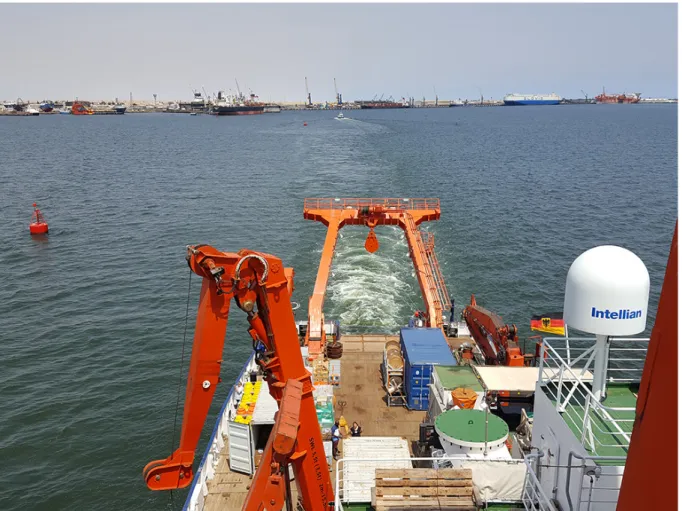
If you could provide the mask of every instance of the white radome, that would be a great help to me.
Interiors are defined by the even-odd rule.
[[[585,252],[575,259],[568,272],[566,283],[564,306],[564,320],[568,326],[588,333],[611,336],[626,336],[638,334],[645,330],[646,324],[650,282],[648,270],[639,257],[630,251],[621,247],[607,245],[593,248]]]

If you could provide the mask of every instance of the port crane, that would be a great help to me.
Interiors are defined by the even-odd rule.
[[[187,246],[187,259],[190,269],[202,279],[191,359],[188,372],[180,445],[168,458],[151,462],[144,467],[143,477],[151,490],[169,490],[187,487],[192,481],[195,452],[220,376],[225,338],[231,301],[246,313],[257,362],[261,367],[272,397],[277,401],[279,410],[261,462],[254,476],[242,511],[280,510],[291,505],[289,466],[293,468],[303,507],[306,511],[328,511],[333,508],[334,496],[312,392],[311,374],[305,369],[301,356],[298,333],[291,304],[294,272],[275,256],[243,249],[237,253],[222,252],[208,245]]]
[[[307,77],[305,77],[306,97],[306,101],[307,101],[306,105],[309,107],[312,107],[311,94],[309,93],[308,82]]]
[[[518,331],[516,325],[506,325],[500,316],[477,305],[474,295],[472,295],[470,304],[461,312],[472,336],[485,355],[486,364],[514,366],[524,366],[524,357],[518,345]]]
[[[378,251],[379,243],[373,229],[379,225],[395,225],[400,227],[404,232],[425,306],[426,326],[449,330],[450,325],[445,323],[443,312],[451,308],[452,304],[436,255],[433,234],[421,231],[418,227],[422,222],[440,219],[440,200],[433,198],[422,199],[412,198],[376,198],[372,199],[352,198],[307,198],[304,203],[304,218],[322,223],[328,227],[313,292],[309,300],[307,329],[305,335],[310,357],[314,357],[321,353],[330,339],[328,331],[333,331],[323,314],[324,299],[339,231],[345,225],[361,225],[370,228],[364,247],[371,253]]]
[[[243,98],[238,82],[236,78],[235,77],[236,86],[238,94],[238,99],[240,102]]]
[[[334,85],[336,97],[336,104],[339,106],[343,105],[342,104],[342,99],[340,94],[339,94],[336,82],[336,78],[334,78]]]

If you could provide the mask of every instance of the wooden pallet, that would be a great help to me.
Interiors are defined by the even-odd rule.
[[[474,500],[472,473],[471,469],[449,469],[377,469],[374,494],[374,506],[376,511],[396,511],[411,508],[416,508],[422,511],[436,510],[441,511],[473,511],[477,509]]]

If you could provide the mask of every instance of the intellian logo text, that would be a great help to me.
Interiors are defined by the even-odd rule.
[[[602,319],[631,319],[640,318],[642,315],[642,310],[637,310],[621,309],[618,311],[610,311],[609,309],[603,310],[599,310],[594,307],[592,309],[592,317]]]

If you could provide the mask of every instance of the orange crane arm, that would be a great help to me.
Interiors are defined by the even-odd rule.
[[[434,327],[443,327],[443,309],[449,305],[448,294],[433,247],[433,236],[429,236],[425,242],[423,233],[418,229],[418,225],[425,221],[440,219],[440,204],[438,199],[400,199],[392,198],[356,199],[352,198],[338,199],[324,198],[305,199],[304,208],[304,218],[320,222],[327,226],[327,233],[323,249],[314,290],[309,302],[308,313],[308,328],[306,338],[311,354],[320,351],[325,341],[323,306],[327,284],[339,230],[346,225],[366,225],[370,230],[365,247],[373,253],[379,246],[373,231],[376,225],[395,225],[401,227],[405,233],[427,314],[428,325]]]
[[[187,260],[192,271],[203,278],[191,360],[188,374],[180,445],[168,458],[151,462],[144,468],[143,475],[150,489],[157,490],[183,488],[190,484],[194,474],[192,466],[197,445],[219,378],[230,301],[234,298],[236,305],[247,314],[251,338],[264,344],[266,350],[257,357],[272,396],[280,406],[278,420],[282,427],[273,429],[269,445],[275,440],[275,453],[267,450],[253,480],[252,488],[243,510],[275,509],[269,501],[264,505],[264,497],[273,495],[272,485],[279,473],[272,473],[273,455],[280,466],[292,462],[299,488],[299,494],[306,511],[327,511],[334,497],[313,398],[310,376],[303,363],[291,301],[290,291],[293,287],[293,272],[283,267],[281,260],[271,255],[245,250],[235,253],[225,253],[207,245],[189,246]],[[291,437],[293,429],[289,422],[284,423],[286,417],[287,422],[297,418],[298,424],[293,452],[284,454],[276,449],[283,440],[282,435]],[[291,397],[283,400],[284,390],[289,382]],[[300,393],[300,406],[296,397]]]
[[[472,295],[470,304],[464,309],[462,314],[469,328],[471,335],[484,353],[487,364],[498,364],[512,366],[524,366],[524,357],[518,345],[517,329],[515,325],[509,326],[505,324],[500,316],[477,305],[474,295]]]

